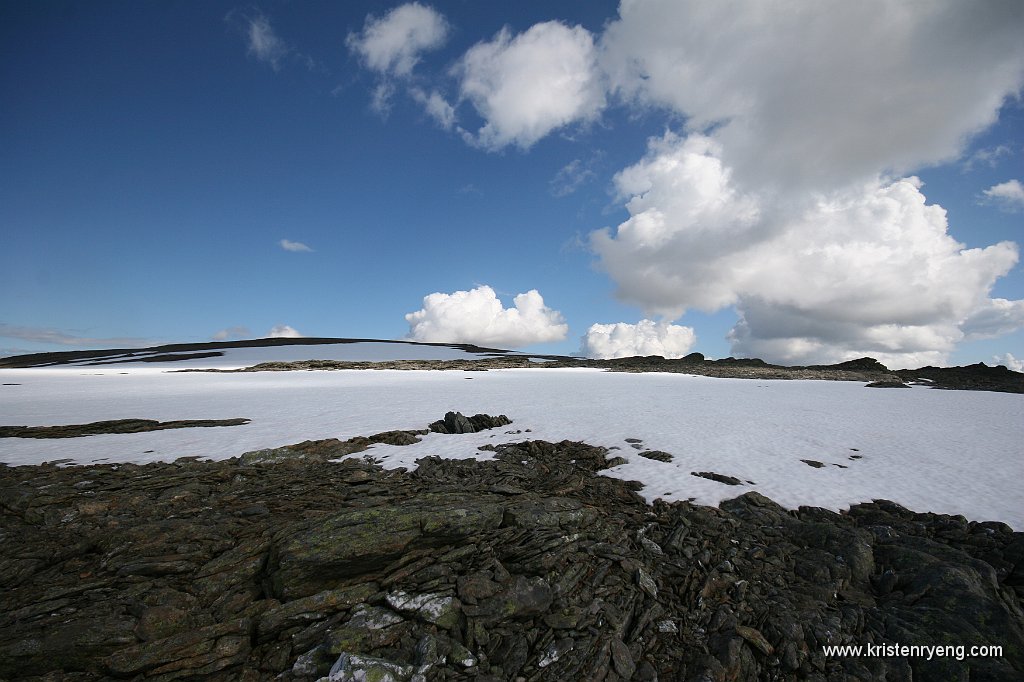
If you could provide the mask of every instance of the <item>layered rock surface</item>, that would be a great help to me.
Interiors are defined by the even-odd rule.
[[[711,508],[684,503],[647,505],[632,483],[595,475],[609,464],[608,451],[581,443],[533,441],[494,447],[492,461],[421,459],[416,471],[384,470],[372,461],[372,443],[414,443],[423,432],[394,431],[365,438],[308,442],[219,462],[0,468],[0,678],[11,680],[468,680],[1019,679],[1024,673],[1024,536],[999,523],[973,523],[959,517],[915,513],[879,500],[839,514],[811,507],[789,512],[754,492]],[[825,644],[1003,645],[999,658],[826,658]],[[486,428],[501,418],[454,415],[438,423]]]

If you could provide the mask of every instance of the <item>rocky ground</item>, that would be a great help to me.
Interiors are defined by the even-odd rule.
[[[373,462],[372,443],[412,444],[425,431],[394,431],[346,441],[327,440],[250,453],[228,461],[0,468],[0,678],[8,680],[499,680],[1018,680],[1024,676],[1024,535],[1000,523],[974,523],[959,517],[914,513],[884,500],[855,506],[843,515],[811,507],[789,512],[754,492],[712,508],[683,503],[647,505],[630,483],[596,475],[615,461],[607,450],[580,443],[529,441],[495,448],[493,462],[422,459],[416,471],[384,470]],[[824,644],[1001,644],[999,658],[825,658]],[[488,428],[512,429],[504,418],[450,414],[429,428],[453,435]]]

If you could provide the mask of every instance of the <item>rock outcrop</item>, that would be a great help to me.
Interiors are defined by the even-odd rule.
[[[135,433],[169,429],[205,427],[237,426],[247,424],[251,420],[244,418],[225,419],[181,420],[165,422],[148,419],[129,419],[109,420],[79,424],[48,426],[0,426],[0,438],[68,438],[102,434]]]
[[[912,511],[878,500],[840,514],[812,507],[789,511],[751,491],[714,509],[684,503],[647,505],[635,492],[638,485],[598,475],[609,464],[608,451],[581,443],[529,441],[493,447],[493,461],[422,459],[416,471],[384,470],[373,463],[372,442],[406,442],[423,432],[389,432],[356,441],[314,441],[225,461],[0,468],[0,678],[8,680],[399,680],[571,680],[1020,679],[1024,671],[1024,536],[1003,525]],[[825,645],[909,644],[1002,645],[999,657],[827,657]]]

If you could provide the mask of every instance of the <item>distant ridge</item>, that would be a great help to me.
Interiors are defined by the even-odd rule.
[[[669,372],[728,378],[864,381],[876,386],[904,384],[926,385],[933,388],[1024,393],[1024,373],[1011,371],[1003,365],[992,367],[982,363],[959,367],[924,367],[917,369],[891,370],[874,358],[865,357],[829,365],[789,366],[771,364],[756,358],[725,358],[711,361],[698,352],[674,360],[655,355],[605,359],[524,353],[469,344],[354,338],[269,338],[160,345],[146,348],[90,350],[38,353],[0,358],[0,369],[59,367],[88,367],[144,363],[185,368],[191,363],[190,371],[216,371],[217,364],[190,362],[220,358],[231,368],[226,371],[369,368],[382,369],[492,369],[534,367],[558,368],[563,367],[603,369],[622,372]],[[356,352],[343,359],[325,350],[322,357],[256,357],[240,358],[234,351],[256,348],[336,347],[355,344],[391,346],[397,351],[382,357]],[[417,353],[415,349],[432,349],[432,354]]]
[[[450,348],[472,354],[505,355],[513,351],[483,347],[472,344],[424,342],[359,338],[289,337],[170,344],[141,348],[127,348],[46,352],[11,356],[0,359],[0,368],[23,368],[53,366],[72,364],[113,364],[119,362],[163,362],[221,356],[229,349],[286,346],[327,345],[366,343],[403,344],[413,346]],[[81,362],[95,359],[95,363]]]

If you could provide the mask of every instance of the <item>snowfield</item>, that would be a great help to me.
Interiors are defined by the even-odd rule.
[[[433,345],[411,342],[358,341],[345,343],[285,344],[253,347],[232,346],[227,342],[215,348],[198,348],[184,351],[144,349],[76,359],[61,368],[79,367],[88,369],[137,368],[169,369],[196,368],[238,369],[266,362],[291,362],[307,360],[329,360],[359,362],[395,360],[472,360],[500,355],[515,356],[522,354],[514,352],[499,353],[471,352],[458,347],[446,345]],[[154,358],[170,354],[180,356],[198,355],[218,351],[215,357],[189,357],[183,360],[169,361],[153,361]]]
[[[905,389],[868,389],[856,382],[723,379],[664,373],[633,374],[587,369],[511,369],[482,372],[369,370],[281,372],[230,374],[169,372],[154,367],[110,366],[0,371],[0,425],[57,425],[127,418],[167,420],[250,418],[245,426],[182,429],[64,439],[0,439],[0,462],[17,466],[65,459],[72,463],[169,461],[185,455],[224,459],[252,450],[276,447],[309,439],[346,438],[388,430],[424,428],[448,412],[507,414],[513,425],[477,434],[424,436],[422,443],[404,447],[377,445],[368,452],[388,467],[415,467],[415,460],[426,456],[489,459],[478,446],[531,439],[580,440],[609,448],[628,462],[606,472],[610,476],[641,481],[646,499],[684,500],[713,505],[753,489],[788,507],[811,504],[836,510],[876,498],[892,499],[914,510],[963,515],[972,520],[998,520],[1024,531],[1024,396],[1004,393]],[[626,439],[642,439],[641,448],[672,453],[669,464],[644,458]],[[713,472],[743,480],[737,487],[694,476],[690,472]],[[824,463],[820,469],[804,463],[805,459]]]

